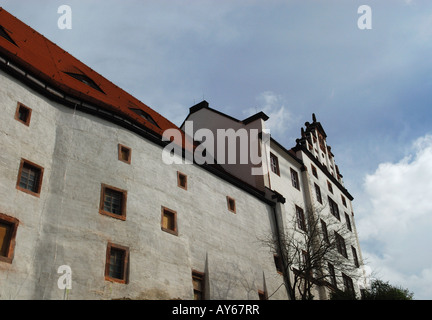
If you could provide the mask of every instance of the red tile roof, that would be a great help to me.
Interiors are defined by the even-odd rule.
[[[178,127],[155,111],[102,76],[33,29],[0,7],[0,25],[15,44],[0,36],[0,54],[36,77],[63,92],[70,95],[126,117],[144,126],[158,135],[162,135],[163,131],[170,128],[178,129]],[[139,115],[130,109],[140,109],[150,116],[157,125]],[[77,74],[90,80],[90,86],[68,74]],[[97,90],[98,86],[101,91]]]

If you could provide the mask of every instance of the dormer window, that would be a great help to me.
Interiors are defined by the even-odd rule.
[[[67,72],[64,72],[68,75],[85,84],[88,86],[92,87],[92,88],[101,92],[105,94],[101,88],[91,79],[87,76],[83,74]]]
[[[141,109],[135,108],[128,108],[132,111],[143,118],[147,121],[156,126],[159,127],[152,117],[147,113]]]
[[[6,31],[3,26],[0,25],[0,36],[9,42],[15,45],[16,46],[17,46],[13,39],[12,39]]]

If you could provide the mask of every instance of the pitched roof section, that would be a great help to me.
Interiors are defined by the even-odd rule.
[[[121,115],[144,126],[158,135],[162,136],[163,131],[170,128],[178,129],[177,126],[143,103],[112,83],[108,80],[40,34],[0,7],[0,54],[44,82],[69,95]]]
[[[212,111],[218,114],[234,121],[235,122],[241,123],[245,124],[245,125],[258,119],[262,119],[262,120],[266,121],[270,118],[263,112],[259,112],[243,120],[240,120],[226,114],[213,108],[209,107],[209,103],[205,100],[204,100],[200,102],[191,107],[189,113],[187,117],[181,126],[182,127],[189,117],[192,114],[202,109],[207,109]]]

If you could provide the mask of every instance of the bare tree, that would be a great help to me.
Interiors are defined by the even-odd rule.
[[[327,205],[318,208],[310,206],[304,210],[293,204],[295,213],[284,230],[278,230],[274,233],[260,240],[264,245],[269,247],[276,257],[275,262],[279,271],[283,273],[285,284],[289,297],[294,300],[298,299],[307,300],[314,298],[313,289],[326,287],[336,289],[338,283],[342,283],[346,289],[354,294],[353,279],[358,279],[360,275],[358,262],[354,256],[349,258],[348,251],[355,237],[345,224],[340,221],[337,216],[328,213]]]

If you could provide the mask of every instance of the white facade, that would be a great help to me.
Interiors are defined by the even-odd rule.
[[[180,161],[168,164],[163,161],[163,152],[171,143],[162,138],[165,130],[179,128],[99,75],[0,8],[1,21],[0,48],[0,178],[0,299],[192,299],[199,296],[208,299],[286,299],[291,297],[284,286],[292,275],[281,270],[278,260],[281,244],[276,240],[276,248],[271,248],[262,239],[280,239],[282,233],[290,228],[297,232],[292,237],[299,237],[298,208],[306,214],[309,207],[322,208],[322,218],[332,226],[341,226],[349,231],[345,239],[346,251],[341,258],[354,265],[354,247],[358,258],[358,274],[362,269],[361,253],[355,227],[351,196],[345,188],[330,148],[326,144],[326,135],[319,122],[307,123],[295,147],[289,150],[264,135],[267,116],[261,112],[241,121],[210,108],[205,100],[191,108],[180,135],[196,139],[197,130],[204,130],[215,138],[209,158],[218,160],[216,164],[189,163],[183,159],[191,149],[185,142],[184,154],[174,155]],[[247,163],[238,163],[244,154],[242,138],[247,139],[248,151],[254,149],[264,162],[257,164],[249,157]],[[329,283],[321,281],[314,288],[316,298],[327,300]],[[234,141],[218,133],[220,129],[246,133],[232,149]],[[341,290],[347,285],[346,278],[335,285]],[[324,201],[317,202],[316,191],[318,186]],[[232,164],[229,159],[233,149],[237,157]],[[362,283],[355,283],[354,289],[358,294]],[[263,174],[253,174],[255,168],[261,168]],[[217,149],[225,138],[229,143]],[[341,215],[335,218],[335,207]],[[195,145],[198,151],[204,145]]]
[[[222,164],[223,168],[245,181],[252,178],[256,187],[266,191],[270,190],[279,194],[284,198],[284,202],[277,214],[279,232],[282,233],[289,229],[295,230],[298,228],[296,219],[296,207],[301,208],[306,216],[308,211],[313,210],[318,219],[322,219],[329,227],[328,232],[338,231],[343,234],[346,250],[346,257],[342,255],[340,257],[345,263],[353,265],[356,270],[350,274],[353,278],[354,288],[358,296],[360,296],[360,290],[365,288],[362,257],[354,219],[354,210],[352,206],[352,197],[344,187],[342,177],[335,163],[331,148],[327,146],[325,132],[313,114],[313,123],[306,122],[306,132],[302,129],[303,139],[298,139],[296,146],[289,151],[272,138],[269,145],[263,143],[259,146],[263,155],[269,147],[270,160],[263,164],[268,165],[267,174],[262,176],[250,176],[250,169],[253,164],[242,165],[238,164],[229,166]],[[219,128],[239,130],[240,127],[249,130],[248,121],[244,122],[233,118],[209,107],[206,102],[202,102],[192,108],[186,120],[193,121],[195,131],[206,126],[209,121],[213,129]],[[255,119],[256,128],[265,132],[266,115],[258,114],[250,118]],[[336,270],[336,284],[338,289],[344,290],[345,286],[341,272]],[[329,299],[329,290],[323,290],[325,286],[321,286],[320,290],[316,291],[314,296],[324,299]],[[329,202],[334,201],[339,214],[337,219],[331,212]],[[317,187],[321,196],[320,202],[317,198]],[[320,141],[325,151],[320,148]],[[312,133],[318,138],[313,139]],[[278,164],[276,169],[274,161]]]
[[[193,299],[191,271],[196,270],[206,274],[206,299],[258,299],[258,291],[274,292],[284,279],[276,270],[271,252],[257,242],[258,237],[272,232],[272,202],[255,196],[218,175],[196,165],[166,165],[161,161],[162,147],[151,142],[128,130],[109,122],[51,101],[2,71],[0,75],[1,139],[3,151],[0,155],[0,213],[16,218],[19,222],[15,241],[14,256],[11,263],[0,262],[0,299],[62,299],[66,296],[70,299],[115,299],[120,298],[143,299]],[[129,267],[127,284],[108,281],[104,278],[108,242],[129,247]],[[99,213],[102,183],[127,191],[126,220],[119,220]],[[39,198],[16,188],[19,166],[22,157],[44,168],[41,191]],[[166,207],[177,212],[178,236],[161,230],[161,207]],[[62,265],[69,265],[72,271],[72,289],[67,291],[59,289],[57,268]],[[13,118],[19,101],[32,109],[30,125],[26,126]],[[118,143],[130,147],[132,151],[131,164],[118,160]],[[187,175],[187,190],[177,187],[177,170]],[[235,198],[236,214],[227,209],[227,196]],[[286,292],[279,289],[271,299],[286,299]]]

